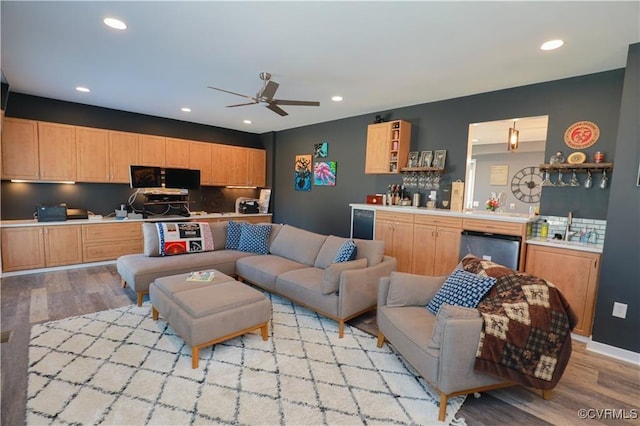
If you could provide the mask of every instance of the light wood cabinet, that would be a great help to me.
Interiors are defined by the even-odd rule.
[[[462,219],[424,215],[415,215],[414,223],[412,273],[431,276],[446,275],[451,273],[459,261],[459,250],[462,226]]]
[[[3,121],[1,155],[2,153],[2,179],[39,179],[38,127],[37,121],[5,117]]]
[[[139,221],[130,223],[122,223],[92,224],[82,225],[83,257],[85,262],[93,262],[117,259],[119,256],[143,252],[143,244],[142,225]]]
[[[585,336],[590,336],[592,331],[595,302],[597,294],[601,254],[597,253],[535,245],[530,244],[527,250],[526,266],[525,272],[545,279],[557,287],[567,300],[578,317],[578,323],[572,332]]]
[[[159,136],[140,134],[140,165],[164,167],[165,163],[165,137]]]
[[[82,247],[80,227],[72,225],[62,225],[60,226],[39,226],[8,228],[2,228],[2,261],[3,271],[7,272],[82,263]]]
[[[38,122],[38,135],[40,174],[40,179],[44,180],[63,181],[75,181],[77,176],[76,169],[76,151],[75,126],[45,122]]]
[[[115,131],[109,131],[110,172],[110,182],[123,183],[129,183],[129,175],[130,165],[135,165],[139,164],[140,145],[139,134]]]
[[[384,211],[378,211],[376,214],[375,227],[375,239],[385,241],[385,255],[391,256],[397,258],[397,270],[401,272],[411,272],[413,247],[414,215],[403,213],[396,213]]]
[[[231,156],[232,146],[220,144],[212,144],[211,150],[212,168],[212,184],[219,186],[229,185],[231,182],[231,163],[229,159]]]
[[[193,142],[190,144],[189,153],[190,157],[189,162],[189,169],[200,170],[201,175],[200,176],[201,185],[213,185],[211,145],[213,144],[202,142]]]
[[[394,121],[368,125],[365,166],[365,174],[395,174],[400,173],[401,168],[406,167],[411,138],[411,123],[401,120]]]
[[[229,150],[230,156],[229,161],[231,166],[230,175],[230,179],[231,185],[240,185],[242,186],[247,185],[248,179],[248,157],[246,148],[232,146],[230,152]]]
[[[109,131],[101,129],[82,127],[76,127],[77,181],[82,182],[109,182],[110,177]]]
[[[165,166],[172,168],[189,168],[190,155],[189,152],[191,141],[174,138],[166,138],[165,143]]]
[[[248,165],[247,169],[248,173],[248,180],[247,182],[249,186],[253,186],[262,187],[266,186],[266,151],[261,149],[252,149],[247,149],[248,161]]]

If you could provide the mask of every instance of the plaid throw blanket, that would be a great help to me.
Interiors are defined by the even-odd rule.
[[[563,373],[571,354],[571,338],[570,333],[577,323],[577,317],[560,291],[547,281],[529,274],[517,272],[500,265],[469,256],[463,259],[462,263],[465,270],[474,273],[493,277],[497,279],[494,286],[477,307],[483,318],[484,323],[476,356],[475,369],[524,385],[545,390],[552,389],[556,385]]]

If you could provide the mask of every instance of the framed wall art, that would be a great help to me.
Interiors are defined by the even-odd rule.
[[[294,187],[296,191],[311,191],[312,169],[312,155],[296,155],[295,159],[294,174]]]
[[[436,150],[434,156],[433,160],[432,167],[440,169],[444,169],[445,168],[446,156],[447,151],[445,150]]]
[[[326,162],[316,162],[314,165],[314,185],[321,186],[335,186],[336,184],[337,162],[333,161],[328,161]]]
[[[420,156],[419,163],[419,167],[431,167],[433,159],[433,152],[431,151],[421,151]]]
[[[408,152],[408,158],[407,167],[414,168],[412,167],[417,167],[419,166],[418,162],[419,158],[419,153],[416,151],[412,152]]]

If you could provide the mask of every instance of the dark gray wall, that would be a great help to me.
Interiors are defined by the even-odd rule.
[[[227,129],[104,108],[9,92],[8,100],[6,104],[6,116],[92,127],[132,132],[258,148],[265,148],[263,139],[269,141],[259,135]],[[2,181],[0,199],[2,207],[1,218],[5,220],[31,218],[37,204],[52,204],[65,203],[70,207],[88,209],[97,214],[113,214],[115,208],[126,202],[134,191],[124,184],[104,184],[80,183],[73,185],[34,183],[12,183],[8,181]],[[190,191],[191,209],[195,211],[204,210],[210,212],[226,212],[233,211],[235,207],[235,199],[240,196],[257,197],[258,191],[253,190],[204,187],[197,191]],[[134,208],[142,208],[143,197],[137,196]],[[267,152],[268,164],[273,153]]]
[[[468,129],[470,123],[529,116],[550,115],[545,158],[560,150],[567,154],[572,151],[564,143],[564,132],[573,123],[584,120],[594,121],[599,127],[601,134],[597,143],[584,151],[590,158],[595,151],[603,151],[610,160],[614,156],[624,69],[595,74],[402,108],[278,132],[276,136],[274,171],[275,220],[315,231],[345,236],[349,234],[349,203],[365,201],[366,195],[384,192],[388,184],[401,184],[401,176],[365,175],[364,170],[367,125],[373,122],[375,115],[380,114],[387,120],[403,119],[412,122],[412,151],[447,149],[445,181],[464,180],[465,175]],[[564,216],[571,210],[577,218],[606,219],[609,190],[589,189],[579,188],[543,188],[541,214]],[[337,161],[337,187],[312,187],[311,192],[298,192],[293,189],[293,173],[295,154],[312,154],[313,144],[322,142],[329,142],[329,161]]]
[[[629,49],[616,145],[615,172],[611,180],[611,185],[607,223],[607,231],[602,262],[593,333],[593,340],[640,353],[640,186],[636,186],[640,165],[640,83],[640,44],[633,44]],[[622,319],[611,316],[614,301],[628,304],[627,319]]]

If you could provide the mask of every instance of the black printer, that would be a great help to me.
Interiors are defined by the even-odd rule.
[[[240,202],[239,207],[239,213],[246,214],[255,214],[259,213],[259,206],[258,201],[254,200],[245,200]]]

